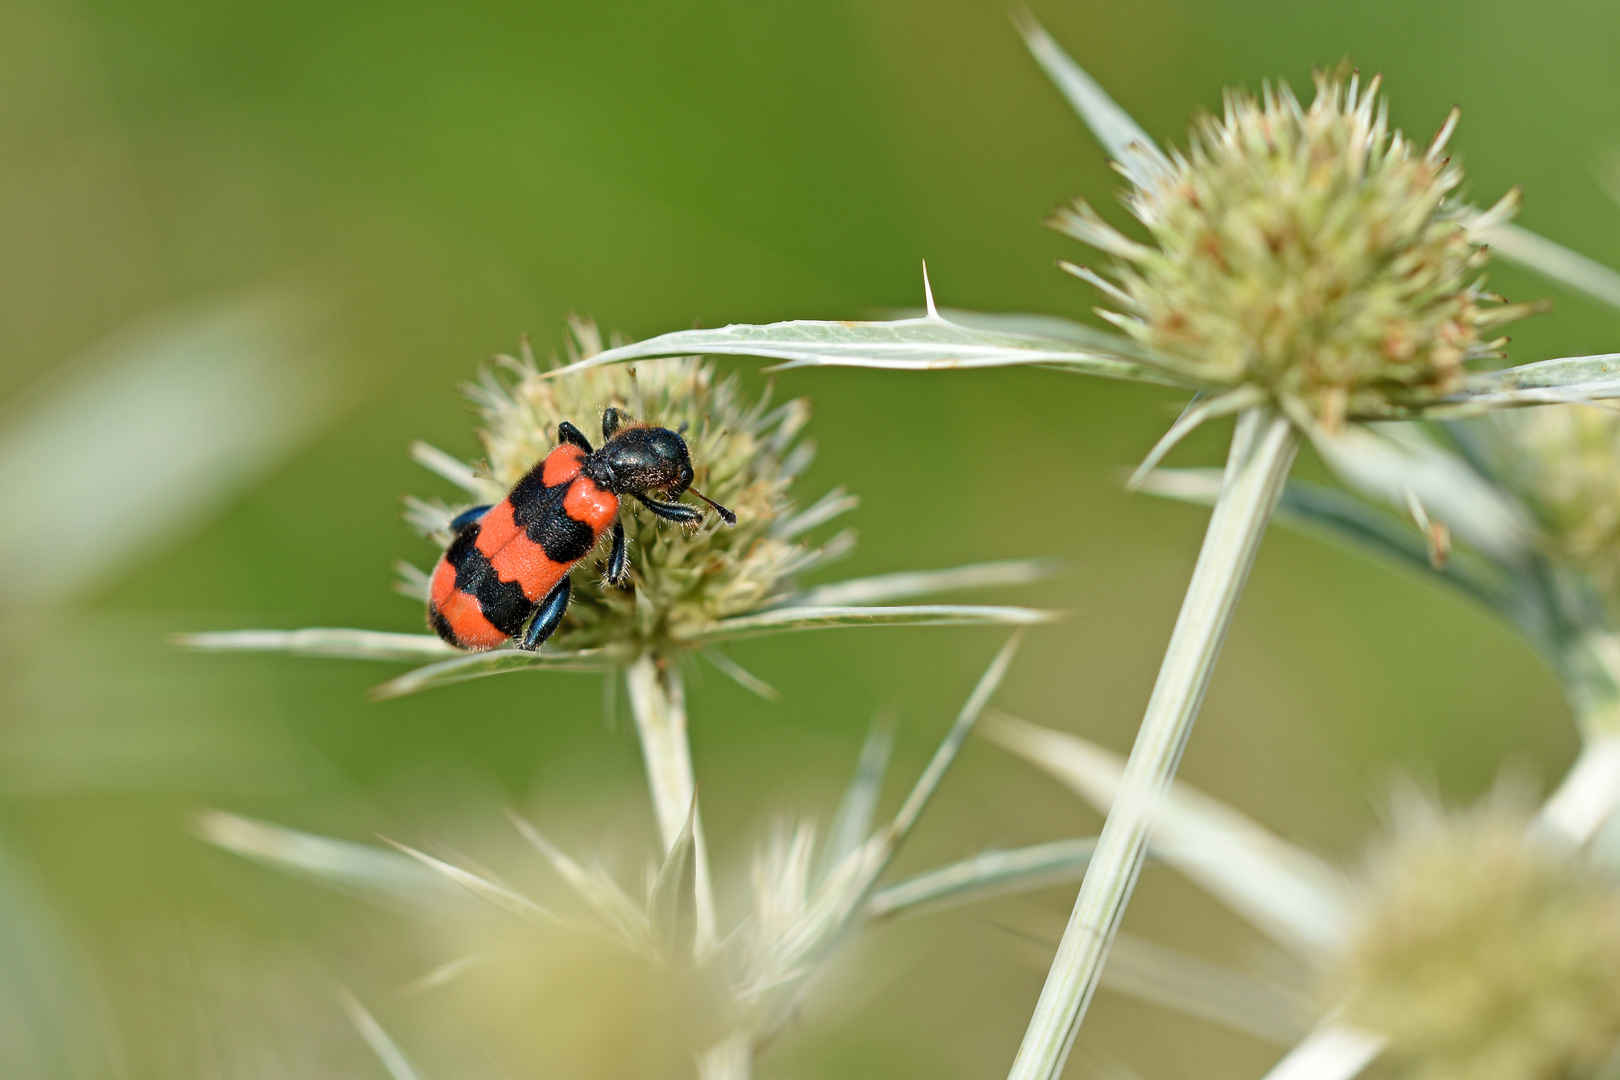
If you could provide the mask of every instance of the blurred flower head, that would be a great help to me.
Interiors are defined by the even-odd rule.
[[[1525,504],[1540,527],[1540,543],[1555,561],[1583,569],[1607,596],[1614,599],[1620,588],[1620,414],[1602,406],[1556,405],[1491,415],[1481,419],[1491,468],[1500,482]]]
[[[1514,786],[1502,786],[1475,806],[1453,810],[1412,786],[1396,789],[1391,828],[1375,841],[1361,868],[1346,871],[1283,840],[1243,814],[1177,780],[1155,811],[1154,850],[1161,857],[1304,962],[1298,987],[1315,1003],[1305,1018],[1243,988],[1243,973],[1223,972],[1200,959],[1192,972],[1193,993],[1165,993],[1146,983],[1131,991],[1173,1008],[1223,1019],[1242,1030],[1259,1014],[1301,1033],[1297,1064],[1313,1061],[1311,1075],[1352,1077],[1382,1053],[1398,1075],[1417,1080],[1549,1080],[1598,1075],[1620,1049],[1620,890],[1613,839],[1594,833],[1608,814],[1580,823],[1567,812],[1571,798],[1612,793],[1617,778],[1587,762],[1574,768],[1556,793],[1539,807]],[[1120,798],[1125,764],[1117,755],[1074,735],[998,714],[984,733],[1064,783],[1101,810]]]
[[[1286,403],[1301,403],[1331,428],[1345,416],[1379,412],[1383,406],[1420,404],[1458,388],[1468,360],[1501,355],[1495,328],[1526,313],[1526,306],[1506,306],[1484,291],[1479,272],[1489,257],[1478,233],[1516,209],[1516,191],[1484,214],[1448,198],[1462,182],[1462,170],[1442,153],[1457,118],[1455,112],[1426,151],[1389,128],[1376,77],[1367,86],[1343,70],[1316,76],[1316,97],[1303,107],[1285,85],[1256,97],[1229,90],[1222,116],[1200,119],[1186,148],[1140,176],[1125,201],[1158,246],[1142,245],[1119,234],[1083,202],[1057,215],[1054,226],[1116,257],[1114,282],[1074,267],[1124,310],[1101,313],[1164,359],[1214,387],[1259,386]]]
[[[1592,1075],[1620,1041],[1620,891],[1612,878],[1575,850],[1537,842],[1531,828],[1533,807],[1500,793],[1467,810],[1447,811],[1415,795],[1400,800],[1392,832],[1373,849],[1358,880],[1349,936],[1326,970],[1323,986],[1328,1003],[1343,1001],[1348,1021],[1389,1036],[1389,1056],[1414,1080],[1491,1080]]]
[[[985,671],[894,816],[875,820],[892,737],[885,725],[873,729],[824,840],[809,821],[776,827],[753,861],[751,896],[727,934],[704,932],[703,847],[694,797],[683,827],[658,864],[649,866],[644,889],[626,887],[600,864],[578,862],[517,813],[508,814],[529,849],[521,862],[546,868],[540,888],[520,886],[399,844],[396,851],[303,833],[217,811],[199,817],[198,834],[229,851],[327,883],[422,918],[429,947],[451,959],[411,985],[411,990],[462,994],[465,1008],[454,1010],[454,1027],[474,1030],[490,1057],[511,1057],[587,1075],[667,1075],[672,1058],[695,1057],[704,1078],[745,1076],[753,1053],[776,1037],[792,1018],[812,982],[863,924],[968,892],[987,881],[974,860],[943,869],[944,886],[914,880],[879,904],[874,889],[937,789],[1013,659],[1022,633],[1015,633]],[[1002,868],[989,881],[1004,887],[1014,876]],[[605,1073],[585,1066],[592,1060],[609,1062]]]

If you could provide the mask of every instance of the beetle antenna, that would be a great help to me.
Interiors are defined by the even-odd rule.
[[[735,526],[737,522],[736,516],[732,511],[710,499],[694,488],[688,488],[690,492],[713,508],[726,524],[728,526]]]

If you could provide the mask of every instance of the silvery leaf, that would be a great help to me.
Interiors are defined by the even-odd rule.
[[[1153,366],[1127,338],[1110,338],[1113,348],[1027,334],[973,329],[932,314],[921,318],[867,322],[799,320],[760,325],[735,324],[720,328],[678,331],[608,350],[549,373],[553,376],[591,366],[652,357],[703,354],[752,356],[783,361],[782,367],[813,366],[844,366],[906,370],[957,370],[1025,365],[1038,365],[1105,377],[1186,386],[1185,378]]]
[[[868,918],[881,919],[947,906],[954,906],[1009,893],[1078,881],[1084,874],[1096,845],[1096,837],[1053,841],[1005,851],[987,851],[933,871],[929,871],[875,892],[867,906]]]
[[[1139,186],[1148,186],[1168,169],[1168,162],[1154,142],[1126,111],[1116,104],[1101,86],[1062,49],[1026,10],[1018,9],[1014,18],[1032,54],[1111,157],[1117,161],[1129,179]]]

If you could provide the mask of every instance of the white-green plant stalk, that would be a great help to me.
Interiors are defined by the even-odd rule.
[[[669,853],[684,831],[691,815],[695,856],[696,926],[696,954],[705,955],[715,945],[715,912],[707,852],[700,818],[695,806],[696,788],[688,737],[683,684],[678,669],[671,663],[663,663],[651,652],[643,653],[625,672],[632,713],[635,717],[663,851]]]
[[[1155,807],[1172,781],[1250,568],[1300,442],[1299,430],[1273,406],[1253,407],[1241,415],[1234,433],[1222,488],[1151,698],[1128,762],[1120,793],[1111,809],[1008,1080],[1057,1080],[1100,975],[1144,859]]]
[[[731,1034],[697,1057],[699,1080],[750,1080],[752,1075],[753,1053],[753,1039],[751,1033],[743,1029]]]

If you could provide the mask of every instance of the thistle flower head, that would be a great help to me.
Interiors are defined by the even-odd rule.
[[[1583,569],[1612,602],[1620,592],[1620,414],[1600,406],[1552,405],[1484,417],[1491,467],[1503,484],[1528,507],[1540,527],[1540,540],[1553,560]]]
[[[814,522],[795,516],[788,487],[813,457],[813,445],[798,438],[810,416],[806,399],[795,399],[773,409],[766,399],[749,401],[735,378],[720,378],[712,364],[691,356],[652,360],[633,366],[601,366],[554,377],[526,355],[501,360],[511,379],[489,372],[469,390],[483,421],[479,434],[487,455],[485,468],[476,476],[497,499],[555,447],[559,422],[571,421],[594,439],[605,408],[617,407],[639,420],[683,432],[696,472],[694,487],[736,512],[737,526],[727,528],[714,514],[689,530],[662,521],[632,500],[623,500],[621,516],[629,546],[633,587],[624,590],[605,584],[599,564],[607,550],[581,561],[573,573],[573,597],[554,644],[560,650],[610,649],[630,655],[648,648],[668,651],[690,645],[719,620],[760,609],[792,592],[794,575],[848,548],[847,534],[827,548],[813,549],[795,539]],[[599,351],[603,347],[592,324],[575,322],[574,357]],[[441,516],[417,504],[416,520],[443,541]]]
[[[1360,882],[1361,898],[1347,944],[1335,961],[1325,985],[1330,1001],[1345,1001],[1349,1021],[1390,1036],[1390,1055],[1415,1080],[1495,1080],[1588,1076],[1611,1055],[1620,1036],[1620,888],[1582,855],[1537,842],[1528,808],[1499,796],[1465,812],[1444,812],[1413,798],[1402,807],[1390,838],[1370,856]]]
[[[1076,273],[1100,287],[1124,311],[1103,313],[1167,363],[1214,387],[1258,386],[1285,402],[1303,404],[1330,426],[1347,415],[1387,415],[1391,409],[1424,403],[1457,388],[1468,360],[1501,355],[1493,329],[1527,311],[1484,293],[1479,272],[1488,258],[1478,232],[1515,210],[1516,192],[1485,214],[1449,199],[1463,173],[1442,151],[1457,119],[1455,112],[1426,151],[1389,129],[1376,78],[1363,88],[1357,76],[1341,72],[1316,76],[1316,98],[1305,108],[1284,85],[1259,97],[1228,91],[1222,116],[1199,120],[1186,149],[1147,171],[1125,201],[1158,246],[1139,244],[1117,233],[1083,203],[1057,215],[1056,227],[1116,257],[1116,284],[1079,267]]]

